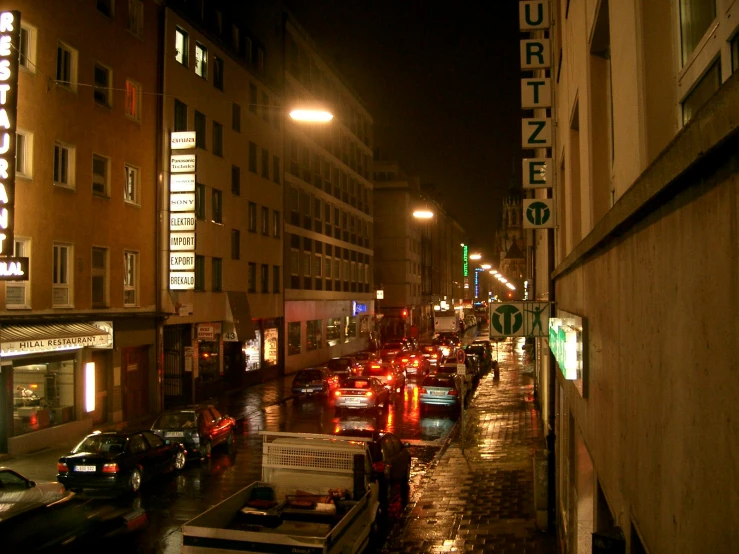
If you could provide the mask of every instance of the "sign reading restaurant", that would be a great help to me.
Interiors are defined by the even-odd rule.
[[[18,83],[19,45],[21,24],[20,11],[5,11],[0,14],[0,256],[3,256],[0,274],[0,280],[28,280],[28,258],[11,257],[14,253],[15,244],[14,235],[16,135]]]
[[[82,336],[58,338],[44,338],[44,339],[8,341],[3,340],[0,346],[0,356],[8,356],[40,352],[45,352],[57,350],[66,350],[87,347],[92,347],[107,346],[110,341],[110,336],[101,334],[94,336]]]

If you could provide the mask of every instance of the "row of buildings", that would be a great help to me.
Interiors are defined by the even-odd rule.
[[[552,229],[528,231],[526,276],[533,280],[532,299],[553,302],[549,336],[536,339],[536,375],[547,427],[549,460],[549,525],[557,531],[563,553],[607,552],[658,553],[733,552],[739,550],[739,487],[735,486],[739,432],[734,406],[739,388],[739,368],[734,350],[739,338],[739,21],[739,3],[732,0],[637,0],[633,2],[571,0],[521,2],[521,53],[541,55],[539,67],[523,67],[522,78],[548,92],[540,106],[524,105],[529,124],[551,129],[551,137],[523,157],[545,160],[551,186],[526,192],[528,201],[551,201],[555,223]],[[544,169],[529,180],[543,181]]]
[[[365,348],[378,336],[375,271],[391,253],[378,249],[378,208],[386,201],[375,197],[372,119],[360,98],[279,1],[255,5],[199,0],[78,0],[67,2],[6,1],[0,21],[6,95],[2,97],[5,133],[2,161],[14,164],[2,184],[2,239],[0,306],[0,452],[21,453],[89,431],[95,424],[134,421],[166,407],[197,400]],[[459,243],[462,229],[437,206],[437,224],[416,233],[402,254],[412,262],[384,279],[393,303],[409,307],[411,323],[428,316],[432,300],[452,295],[454,264],[449,257],[431,273],[432,228],[445,227],[444,238]],[[326,105],[336,116],[329,125],[297,123],[286,115],[294,105]],[[410,283],[402,297],[389,290],[402,280]]]

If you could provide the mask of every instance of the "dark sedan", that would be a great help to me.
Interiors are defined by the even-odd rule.
[[[295,396],[296,400],[303,396],[314,395],[321,395],[328,398],[330,394],[339,384],[338,376],[334,375],[328,368],[322,367],[316,367],[299,370],[294,377],[292,384],[292,391]]]
[[[166,410],[160,414],[152,426],[152,431],[166,440],[181,443],[187,452],[188,456],[198,458],[202,461],[210,458],[213,448],[223,444],[230,452],[233,445],[234,436],[233,432],[236,422],[234,418],[220,413],[215,406],[204,404]]]
[[[57,479],[69,490],[76,491],[84,489],[105,489],[136,493],[142,485],[160,475],[176,470],[180,470],[185,466],[186,453],[181,444],[164,440],[150,430],[137,431],[119,430],[120,431],[96,432],[86,437],[68,454],[59,458],[57,466],[58,472]]]

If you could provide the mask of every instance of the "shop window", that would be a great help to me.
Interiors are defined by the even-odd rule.
[[[216,335],[216,340],[212,341],[198,341],[198,373],[202,381],[212,381],[220,378],[220,346],[219,348],[220,335]]]
[[[345,322],[344,342],[348,342],[353,339],[357,337],[356,317],[348,316],[344,318]]]
[[[326,331],[326,338],[329,346],[334,346],[338,344],[341,340],[342,332],[341,334],[342,329],[341,318],[331,318],[327,320]]]
[[[311,320],[306,322],[306,350],[310,351],[318,349],[321,347],[322,339],[321,332],[322,320]]]
[[[278,329],[274,328],[264,329],[264,366],[273,366],[278,364]]]
[[[292,322],[288,324],[288,355],[296,355],[301,353],[301,335],[300,322]]]
[[[245,341],[242,350],[244,358],[245,371],[251,371],[261,369],[261,330],[255,330],[255,339]]]
[[[13,401],[13,435],[16,436],[69,422],[75,420],[75,376],[73,359],[52,362],[15,366],[12,371],[14,392]]]

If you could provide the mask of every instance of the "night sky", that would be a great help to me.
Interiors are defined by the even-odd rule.
[[[287,0],[286,4],[319,46],[323,55],[331,59],[361,97],[374,119],[375,147],[380,149],[383,159],[397,160],[408,174],[420,176],[422,183],[433,183],[438,187],[447,209],[464,227],[473,246],[488,247],[499,224],[501,203],[508,191],[513,169],[520,185],[520,88],[518,12],[518,0],[439,2],[411,0]]]

